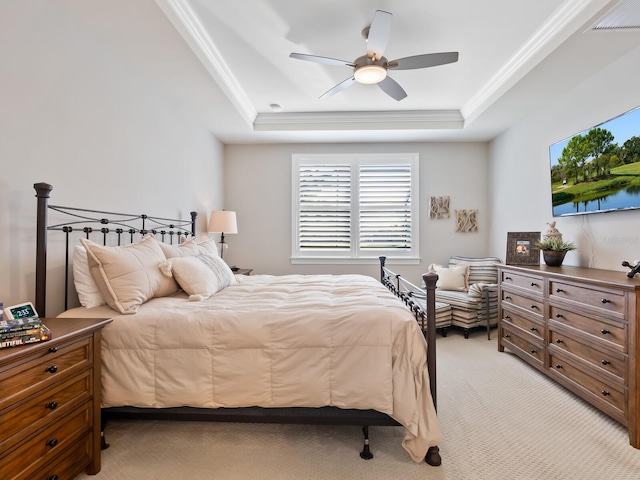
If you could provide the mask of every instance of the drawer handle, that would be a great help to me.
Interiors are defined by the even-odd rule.
[[[556,343],[560,344],[565,342],[562,341],[564,340],[562,340],[558,338],[557,340],[556,338]]]
[[[46,371],[53,374],[57,372],[58,368],[56,365],[52,365],[52,366],[46,368],[45,371]]]
[[[506,338],[511,338],[510,334],[506,334],[505,337]]]
[[[59,477],[56,475],[52,475],[48,477],[47,476],[46,480],[59,480]]]
[[[505,280],[511,280],[513,279],[509,276],[507,276],[506,275]]]
[[[532,331],[537,331],[537,328],[534,326],[533,326],[529,329]]]
[[[56,347],[51,347],[50,349],[49,347],[49,352],[52,353],[56,353],[58,350],[58,348]]]
[[[46,404],[45,407],[51,410],[55,410],[56,409],[58,405],[57,402],[53,401]]]
[[[533,354],[536,354],[537,352],[537,350],[533,349],[532,349],[529,351]]]
[[[534,287],[538,286],[538,284],[534,282],[530,282],[532,283],[530,284],[533,288]]]
[[[564,316],[562,314],[558,313],[556,314],[556,318],[564,318]]]
[[[601,363],[606,366],[606,365],[610,365],[611,362],[607,360],[603,360],[605,359],[601,360]]]
[[[610,392],[606,391],[607,390],[602,390],[601,392],[603,396],[610,396]]]
[[[537,309],[538,308],[537,305],[531,305],[531,309]]]
[[[51,439],[46,442],[46,445],[53,448],[54,447],[58,444],[58,440],[55,438]]]
[[[505,296],[505,300],[511,300],[513,299],[509,296]]]
[[[612,333],[610,331],[606,329],[602,329],[601,332],[604,335]]]
[[[563,293],[564,291],[564,290],[560,288],[556,288],[556,293]]]
[[[604,298],[602,300],[601,298],[601,303],[605,304],[610,303],[611,303],[611,300]]]
[[[564,367],[560,364],[556,364],[555,366],[557,369],[561,369]]]
[[[506,319],[504,320],[511,320],[511,317],[508,315],[507,314],[504,318]]]

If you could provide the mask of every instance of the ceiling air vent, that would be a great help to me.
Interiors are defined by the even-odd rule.
[[[640,0],[623,0],[617,4],[595,23],[591,28],[592,31],[617,31],[621,30],[632,31],[640,31]]]

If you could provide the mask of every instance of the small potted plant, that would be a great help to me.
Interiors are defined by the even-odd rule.
[[[549,227],[542,240],[537,242],[536,245],[543,253],[543,258],[546,264],[550,266],[558,266],[562,265],[565,256],[568,251],[575,250],[576,248],[575,244],[571,242],[567,242],[563,241],[562,235],[556,227],[556,221],[547,224]]]
[[[574,243],[562,241],[562,238],[554,237],[549,238],[544,238],[543,240],[536,242],[536,246],[543,252],[543,258],[546,264],[550,266],[558,266],[562,265],[565,256],[568,251],[574,250],[577,248]]]

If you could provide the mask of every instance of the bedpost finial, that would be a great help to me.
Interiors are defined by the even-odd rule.
[[[43,182],[39,182],[41,183],[36,183],[33,185],[35,190],[36,190],[36,197],[43,198],[49,198],[49,195],[53,188],[50,184]]]

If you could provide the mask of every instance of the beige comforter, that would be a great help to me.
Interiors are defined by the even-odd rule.
[[[64,312],[61,316],[113,317],[113,322],[103,330],[102,355],[102,406],[171,407],[175,406],[214,407],[280,407],[301,406],[308,407],[333,406],[345,408],[372,409],[388,414],[404,426],[406,431],[403,445],[415,461],[422,461],[428,448],[441,442],[441,433],[430,393],[426,361],[426,343],[414,318],[405,306],[374,278],[358,275],[278,275],[237,276],[238,283],[228,287],[202,302],[189,302],[184,294],[150,300],[134,315],[120,315],[106,306],[91,309],[77,308]]]

